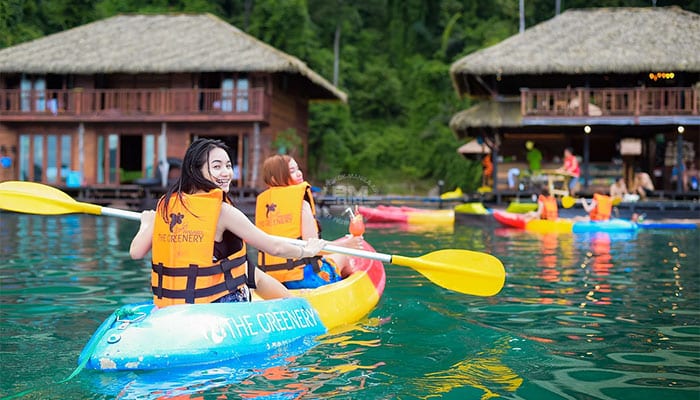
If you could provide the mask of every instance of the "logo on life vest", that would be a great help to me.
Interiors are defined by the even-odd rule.
[[[269,214],[270,212],[274,212],[276,210],[276,206],[278,206],[274,203],[269,203],[271,204],[266,204],[266,218],[269,218]]]
[[[171,233],[174,232],[174,229],[177,224],[182,224],[184,216],[183,214],[179,213],[177,214],[173,213],[171,214],[170,215],[170,220],[169,229]]]

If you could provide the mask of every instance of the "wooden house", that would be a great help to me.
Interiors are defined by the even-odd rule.
[[[512,168],[527,169],[525,143],[532,140],[543,155],[543,167],[556,168],[560,166],[564,147],[571,147],[582,160],[581,192],[606,191],[616,176],[625,176],[629,181],[636,168],[651,174],[658,189],[681,192],[689,189],[673,178],[674,165],[681,163],[689,169],[698,164],[700,133],[700,15],[676,7],[650,8],[606,8],[569,10],[492,46],[470,54],[452,64],[450,73],[457,94],[477,100],[476,106],[453,115],[450,126],[457,136],[466,140],[479,137],[493,146],[494,175],[497,179],[496,193],[512,191],[506,184],[505,174]]]
[[[163,182],[177,172],[178,164],[190,142],[199,136],[223,139],[232,149],[232,160],[240,174],[239,187],[260,187],[262,160],[279,149],[272,147],[278,135],[297,142],[293,151],[302,167],[306,165],[309,102],[315,100],[346,101],[346,95],[298,59],[268,45],[211,14],[120,15],[0,50],[0,150],[13,161],[0,178],[41,182],[57,186],[97,186],[149,181]]]

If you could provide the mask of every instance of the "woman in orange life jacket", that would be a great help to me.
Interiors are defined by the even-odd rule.
[[[246,252],[246,242],[257,248],[280,257],[313,257],[324,247],[325,241],[311,240],[303,247],[290,244],[267,234],[259,229],[239,210],[233,206],[228,193],[233,173],[227,146],[221,141],[209,139],[197,139],[189,146],[184,157],[180,176],[159,201],[156,209],[142,212],[140,228],[131,243],[130,254],[133,259],[142,258],[152,249],[152,287],[155,305],[162,307],[176,304],[251,301],[250,288],[255,288],[262,298],[281,298],[290,296],[289,291],[276,280],[255,267],[253,263],[248,263]]]
[[[270,234],[307,240],[320,237],[320,227],[316,218],[315,206],[310,185],[304,181],[304,177],[295,160],[287,155],[273,155],[265,160],[262,171],[264,181],[269,188],[257,196],[255,224],[261,229]],[[274,277],[290,289],[307,288],[314,288],[338,281],[352,273],[353,269],[348,256],[334,253],[319,257],[301,258],[297,256],[292,258],[276,257],[261,250],[258,263],[261,269]],[[334,244],[349,247],[358,247],[361,241],[359,237],[347,236],[343,239],[337,240]]]
[[[548,188],[545,186],[541,188],[541,192],[537,200],[538,207],[536,211],[529,212],[524,215],[527,220],[537,219],[536,218],[547,220],[558,220],[558,210],[557,201],[555,197],[551,195]]]
[[[610,196],[598,193],[594,193],[593,198],[588,202],[582,198],[581,203],[584,209],[589,215],[583,218],[592,221],[605,221],[610,220],[612,212],[613,200]]]

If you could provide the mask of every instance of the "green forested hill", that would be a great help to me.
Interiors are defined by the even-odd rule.
[[[519,0],[49,0],[0,0],[0,48],[12,45],[121,13],[210,12],[269,44],[301,59],[349,95],[348,104],[321,103],[312,105],[310,128],[310,165],[306,175],[318,184],[341,173],[359,174],[369,179],[382,191],[422,194],[439,179],[445,180],[447,191],[459,185],[466,190],[474,190],[480,183],[480,164],[466,160],[455,152],[460,144],[448,127],[449,120],[454,113],[469,106],[469,100],[458,99],[449,77],[449,66],[456,60],[478,49],[493,45],[519,31]],[[629,6],[677,6],[700,13],[700,0],[673,1],[597,0],[525,0],[525,26],[529,27],[554,16],[557,3],[562,11],[571,8]]]

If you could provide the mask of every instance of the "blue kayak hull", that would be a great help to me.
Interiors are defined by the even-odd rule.
[[[690,230],[697,229],[698,225],[695,223],[671,222],[644,222],[637,225],[643,229],[686,229]]]
[[[243,303],[226,303],[179,305],[158,309],[150,302],[126,305],[115,311],[95,332],[81,353],[79,363],[86,362],[86,368],[98,370],[147,370],[207,364],[267,354],[283,347],[288,350],[293,347],[308,348],[309,342],[327,331],[314,308],[303,298],[284,299]]]
[[[619,219],[612,219],[605,221],[578,221],[573,223],[573,233],[594,232],[630,232],[634,231],[638,228],[637,224],[630,221]]]

